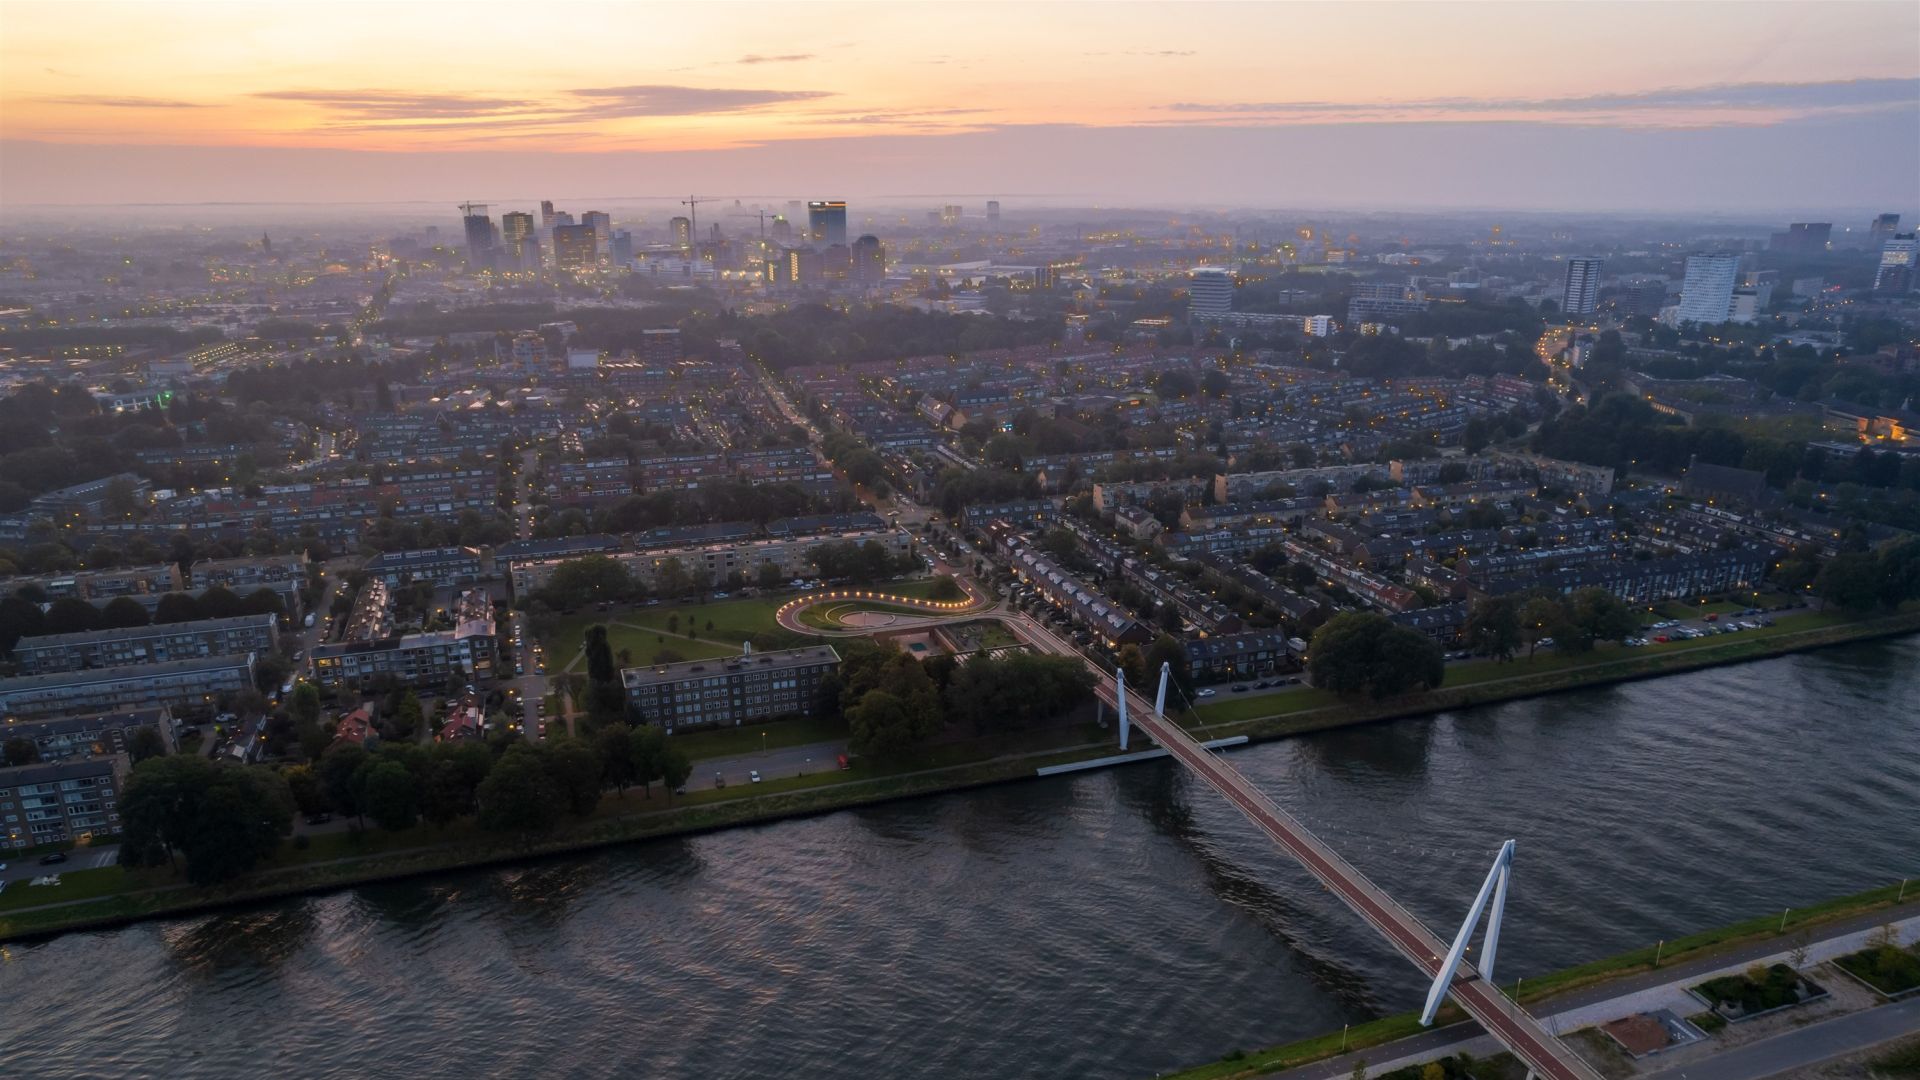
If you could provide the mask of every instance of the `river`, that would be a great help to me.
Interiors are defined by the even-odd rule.
[[[1423,992],[1410,967],[1217,797],[1166,761],[481,871],[357,889],[0,948],[0,1074],[12,1077],[761,1077],[1139,1077],[1416,1006]],[[1501,956],[1504,976],[1537,974],[1739,918],[1920,874],[1920,635],[1272,743],[1234,752],[1234,763],[1447,937],[1502,839],[1519,841]]]

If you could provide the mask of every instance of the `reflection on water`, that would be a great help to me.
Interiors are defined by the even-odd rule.
[[[7,1077],[134,1076],[238,1079],[276,1068],[305,1076],[514,1076],[1137,1077],[1416,1005],[1421,989],[1404,962],[1224,802],[1167,761],[381,886],[0,949],[0,1048]],[[1797,905],[1919,872],[1920,636],[1309,737],[1233,752],[1235,764],[1433,926],[1455,925],[1501,839],[1520,844],[1502,951],[1513,975],[1531,975],[1769,909]]]

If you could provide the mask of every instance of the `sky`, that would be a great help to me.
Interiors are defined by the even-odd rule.
[[[1914,208],[1920,203],[1920,3],[938,3],[415,3],[350,0],[207,3],[0,0],[0,207],[50,203],[393,201],[601,195],[817,193],[872,197],[970,193],[1141,205],[1464,207],[1584,210]]]

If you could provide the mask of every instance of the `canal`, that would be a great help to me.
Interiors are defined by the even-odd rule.
[[[1139,1077],[1417,1006],[1422,990],[1409,967],[1221,800],[1165,761],[491,870],[461,873],[0,948],[0,1073],[13,1077],[498,1076]],[[1233,753],[1238,767],[1448,937],[1502,839],[1519,841],[1501,956],[1505,975],[1533,975],[1712,925],[1920,874],[1920,636],[1265,744]]]

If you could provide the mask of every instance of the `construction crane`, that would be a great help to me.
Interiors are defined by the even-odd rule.
[[[700,241],[697,225],[697,206],[703,202],[711,203],[719,200],[712,198],[703,198],[691,194],[688,199],[680,201],[689,208],[689,243],[697,248]]]

